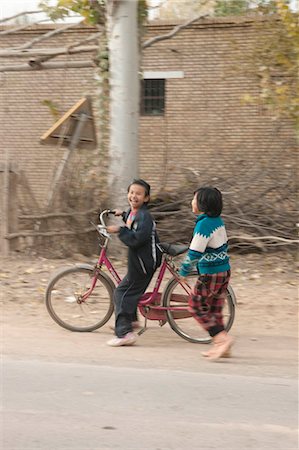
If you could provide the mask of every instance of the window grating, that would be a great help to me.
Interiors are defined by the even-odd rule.
[[[165,79],[146,79],[142,81],[141,92],[141,115],[163,115],[165,108]]]

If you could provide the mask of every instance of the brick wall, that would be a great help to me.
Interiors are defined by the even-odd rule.
[[[294,156],[295,142],[294,132],[291,123],[274,121],[264,108],[242,102],[245,93],[253,96],[259,93],[256,79],[249,77],[244,69],[253,46],[259,38],[261,27],[256,28],[254,23],[245,21],[227,22],[221,20],[194,25],[169,40],[162,41],[143,51],[143,67],[147,70],[184,71],[184,78],[166,80],[166,109],[164,117],[141,117],[140,158],[141,175],[153,181],[156,187],[165,184],[170,188],[176,188],[183,178],[184,168],[193,168],[213,183],[214,178],[233,177],[237,184],[242,177],[242,182],[251,177],[251,187],[259,189],[263,181],[255,175],[261,172],[261,168],[280,167],[280,177],[288,178],[292,171],[291,167]],[[169,32],[174,25],[148,26],[148,37]]]
[[[237,184],[241,176],[252,180],[252,188],[259,188],[262,180],[256,176],[263,168],[280,167],[279,177],[287,177],[291,175],[295,144],[293,129],[289,122],[275,122],[262,108],[242,102],[242,95],[258,93],[256,81],[246,76],[240,68],[246,63],[248,54],[257,37],[255,24],[246,20],[236,21],[227,19],[199,23],[183,31],[172,39],[158,43],[144,51],[142,66],[145,71],[182,71],[185,77],[168,79],[166,83],[166,108],[164,116],[140,118],[140,175],[151,182],[155,191],[162,186],[176,189],[183,179],[184,169],[192,168],[212,179],[231,176]],[[16,161],[25,172],[34,193],[40,205],[44,204],[55,168],[62,155],[62,150],[54,146],[42,146],[38,139],[54,123],[47,107],[41,103],[48,98],[61,108],[61,113],[65,112],[83,96],[87,94],[94,96],[96,87],[93,68],[26,72],[0,73],[0,140],[1,144],[0,161],[4,158],[5,150],[9,151],[11,160]],[[51,45],[63,46],[71,42],[82,40],[96,30],[88,27],[70,29],[62,36],[57,36],[39,45],[43,47]],[[37,29],[25,31],[1,37],[0,43],[1,48],[13,47],[29,40],[46,30],[46,26]],[[153,24],[147,27],[146,39],[154,35],[167,33],[173,28],[172,24]],[[88,59],[88,54],[75,56],[79,59]],[[14,59],[0,62],[13,63]]]
[[[0,154],[1,159],[5,151],[9,149],[10,159],[18,162],[18,166],[24,171],[36,198],[41,206],[45,202],[55,169],[64,152],[63,148],[40,144],[40,138],[53,124],[55,120],[51,114],[49,108],[43,104],[43,100],[50,100],[58,106],[62,115],[82,97],[95,91],[94,71],[89,68],[80,69],[67,69],[43,71],[0,73],[0,121],[1,125],[0,134],[1,149]],[[82,40],[95,31],[93,28],[85,27],[79,30],[75,28],[68,31],[61,35],[40,43],[38,47],[63,47],[72,43]],[[25,31],[10,35],[1,37],[0,42],[2,48],[18,46],[48,31],[48,27],[44,26],[38,29]],[[4,62],[10,64],[21,63],[18,59],[13,58]],[[84,54],[71,59],[89,59],[90,55]],[[63,60],[62,56],[57,60]],[[3,58],[0,63],[4,64]]]

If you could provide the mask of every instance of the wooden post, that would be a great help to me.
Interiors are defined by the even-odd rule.
[[[81,133],[87,120],[87,115],[84,113],[80,113],[73,135],[72,135],[69,147],[67,148],[56,172],[52,186],[50,190],[49,189],[49,194],[47,202],[47,209],[49,209],[52,205],[56,191],[58,183],[62,177],[63,172],[65,168],[72,153],[78,144],[80,140]]]
[[[12,168],[7,155],[6,156],[6,160],[0,167],[2,200],[1,203],[1,217],[0,240],[0,248],[2,256],[9,256],[10,249],[15,249],[16,245],[12,244],[10,246],[10,241],[5,237],[11,232],[16,232],[18,229],[18,217],[17,196],[16,191],[17,187],[16,178],[17,178],[16,171]]]
[[[8,234],[9,230],[8,220],[9,220],[8,214],[9,208],[9,162],[6,154],[6,159],[4,163],[3,167],[1,171],[3,175],[2,176],[2,184],[3,188],[2,190],[3,194],[2,197],[2,207],[1,230],[1,241],[2,253],[5,257],[9,255],[9,241],[4,237]]]
[[[8,233],[15,233],[19,231],[18,220],[19,210],[17,190],[18,186],[18,171],[12,167],[10,167],[9,176],[9,196],[8,225]],[[9,252],[19,249],[19,239],[13,239],[9,241]]]

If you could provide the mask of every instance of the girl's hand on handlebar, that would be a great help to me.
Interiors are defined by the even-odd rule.
[[[114,209],[116,210],[113,210],[114,215],[117,216],[121,216],[123,213],[123,211],[119,209]]]
[[[109,225],[111,226],[107,226],[107,229],[108,233],[118,233],[120,230],[120,226],[116,225]]]

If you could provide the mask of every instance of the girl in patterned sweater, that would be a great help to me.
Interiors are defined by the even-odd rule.
[[[195,192],[192,202],[192,212],[197,215],[196,223],[192,240],[186,257],[181,266],[179,273],[182,281],[192,272],[197,271],[199,275],[190,303],[190,309],[195,318],[212,337],[213,343],[212,349],[201,354],[209,359],[215,360],[221,357],[225,357],[230,356],[230,350],[234,340],[228,335],[224,328],[222,311],[226,295],[226,291],[230,277],[230,269],[226,229],[223,221],[220,215],[222,211],[222,194],[218,189],[211,187],[202,187]]]

